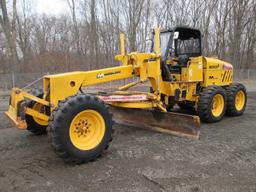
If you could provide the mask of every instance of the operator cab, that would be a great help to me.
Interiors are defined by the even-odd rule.
[[[191,57],[197,57],[202,55],[201,44],[201,32],[196,29],[185,27],[175,27],[177,28],[161,31],[160,36],[161,63],[162,75],[164,81],[172,81],[171,74],[180,74],[183,67],[188,67],[188,64]]]

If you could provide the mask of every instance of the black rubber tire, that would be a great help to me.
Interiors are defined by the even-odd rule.
[[[112,140],[112,127],[114,123],[112,119],[112,114],[110,113],[108,108],[103,101],[98,98],[94,96],[83,94],[78,94],[78,95],[70,97],[63,101],[59,102],[59,106],[54,110],[51,116],[49,121],[49,125],[47,129],[49,138],[52,146],[57,155],[64,159],[68,163],[75,164],[79,164],[88,162],[96,159],[108,148],[109,144]],[[74,117],[80,112],[87,109],[94,110],[101,114],[105,122],[106,128],[105,133],[101,142],[94,148],[90,150],[81,150],[73,145],[70,138],[69,133],[70,125]]]
[[[222,87],[216,86],[210,86],[208,87],[203,89],[200,94],[197,108],[197,111],[200,118],[203,122],[213,123],[222,120],[226,110],[226,95],[225,91]],[[220,116],[216,117],[212,114],[212,101],[214,96],[218,94],[220,94],[223,96],[224,100],[224,106],[223,111]]]
[[[226,86],[227,100],[227,106],[226,115],[231,116],[239,116],[243,114],[245,110],[247,101],[247,94],[246,89],[244,85],[239,83],[234,83],[227,87]],[[236,95],[241,89],[245,94],[245,103],[243,108],[241,109],[243,110],[238,111],[235,106],[235,101]]]
[[[48,127],[39,124],[34,120],[32,116],[28,115],[25,116],[25,117],[27,125],[27,130],[36,135],[42,135],[47,133],[46,128]],[[42,89],[34,89],[29,93],[37,97],[42,98],[43,98],[44,93]],[[29,100],[26,102],[26,106],[32,108],[33,106],[36,102],[31,100]]]
[[[174,104],[169,104],[166,108],[166,109],[168,112],[172,112],[174,107]]]
[[[150,93],[154,93],[154,91],[152,87],[149,88],[150,90],[149,89]]]
[[[193,110],[194,109],[194,105],[196,105],[192,102],[186,101],[184,102],[182,102],[178,103],[178,105],[181,109],[188,110]]]

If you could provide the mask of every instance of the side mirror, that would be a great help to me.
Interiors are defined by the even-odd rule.
[[[174,33],[173,39],[175,39],[175,40],[179,38],[179,32],[177,31],[175,32]]]

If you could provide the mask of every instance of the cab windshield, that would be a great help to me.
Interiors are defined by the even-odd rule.
[[[168,45],[170,43],[170,39],[172,34],[172,32],[168,31],[166,32],[161,32],[160,35],[160,45],[161,57],[164,58],[165,58],[167,53]],[[154,52],[154,41],[152,41],[151,48],[150,47],[150,52]],[[154,37],[153,38],[154,40]]]
[[[170,32],[162,32],[160,35],[160,48],[162,57],[165,57],[166,55],[167,50],[170,39],[172,33]]]

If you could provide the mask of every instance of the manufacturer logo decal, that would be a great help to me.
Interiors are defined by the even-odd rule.
[[[105,75],[102,73],[100,73],[96,75],[96,77],[97,79],[104,78]]]
[[[218,64],[219,65],[214,65],[208,67],[211,69],[215,69],[219,68],[220,65]]]
[[[103,74],[105,73],[100,73],[96,75],[97,80],[98,79],[105,78],[103,77],[114,75],[119,74],[122,72],[120,71],[116,71],[114,72],[110,72]]]

